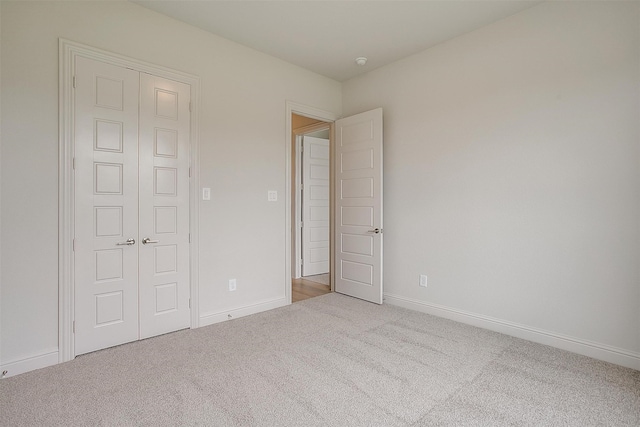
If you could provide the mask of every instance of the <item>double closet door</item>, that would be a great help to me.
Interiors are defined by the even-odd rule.
[[[74,321],[75,355],[190,327],[189,227],[190,85],[90,59],[78,57],[75,64],[74,93],[75,110],[74,119]]]

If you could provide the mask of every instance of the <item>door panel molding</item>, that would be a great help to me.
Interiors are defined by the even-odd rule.
[[[92,47],[61,38],[59,42],[59,278],[59,339],[58,358],[59,362],[69,361],[75,357],[73,323],[75,316],[73,303],[74,299],[74,194],[75,188],[73,168],[74,139],[74,77],[73,72],[76,58],[83,57],[130,69],[187,84],[191,87],[190,149],[189,162],[191,173],[189,197],[190,266],[190,296],[191,314],[190,325],[192,329],[199,326],[198,295],[198,226],[199,222],[197,205],[199,193],[198,117],[200,98],[200,81],[199,77]]]

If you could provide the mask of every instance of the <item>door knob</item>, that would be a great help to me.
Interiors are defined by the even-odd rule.
[[[160,241],[156,240],[151,240],[151,239],[147,237],[142,240],[142,243],[146,245],[147,244],[153,243],[157,243]]]
[[[368,233],[380,234],[382,231],[382,229],[378,228],[376,228],[372,230],[368,230]]]
[[[135,240],[136,239],[130,238],[124,242],[120,242],[115,245],[134,245],[136,243]]]

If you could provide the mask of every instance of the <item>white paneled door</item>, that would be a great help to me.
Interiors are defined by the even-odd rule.
[[[376,303],[381,304],[383,296],[382,279],[383,232],[382,211],[382,144],[383,140],[382,109],[377,109],[336,121],[336,207],[335,218],[336,258],[335,291]]]
[[[190,120],[189,115],[190,89],[189,85],[142,73],[140,77],[139,168],[139,235],[140,239],[139,256],[140,339],[190,327],[189,293],[189,158]]]
[[[138,121],[139,73],[134,71],[79,57],[76,64],[75,117],[75,216],[74,261],[75,271],[75,352],[80,354],[138,339]]]
[[[307,276],[328,273],[330,252],[329,247],[329,140],[315,137],[303,136],[303,143],[302,181],[303,187],[302,220],[303,218],[302,235],[303,239],[302,243],[303,251],[302,276]]]
[[[75,64],[74,161],[74,307],[75,351],[76,355],[188,327],[190,315],[189,302],[189,115],[190,87],[180,83],[78,56]]]

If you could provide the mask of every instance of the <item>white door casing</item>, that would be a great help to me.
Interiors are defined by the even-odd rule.
[[[75,133],[75,251],[75,355],[185,328],[190,327],[189,244],[189,197],[190,85],[90,59],[78,57],[76,62]]]
[[[336,152],[336,186],[335,235],[336,255],[335,291],[379,304],[382,304],[383,294],[382,271],[383,239],[382,154],[383,132],[382,109],[380,108],[353,116],[337,120],[335,128]]]
[[[315,137],[303,136],[303,160],[302,164],[303,184],[302,219],[303,223],[302,230],[303,263],[302,276],[307,276],[328,273],[329,269],[329,147],[329,140]]]
[[[76,60],[75,121],[75,301],[75,353],[80,354],[138,339],[138,116],[139,72],[80,57]],[[134,239],[128,244],[127,239]]]
[[[189,161],[190,119],[189,115],[190,93],[189,85],[140,72],[139,186],[140,190],[139,250],[140,339],[190,327],[189,293]]]

